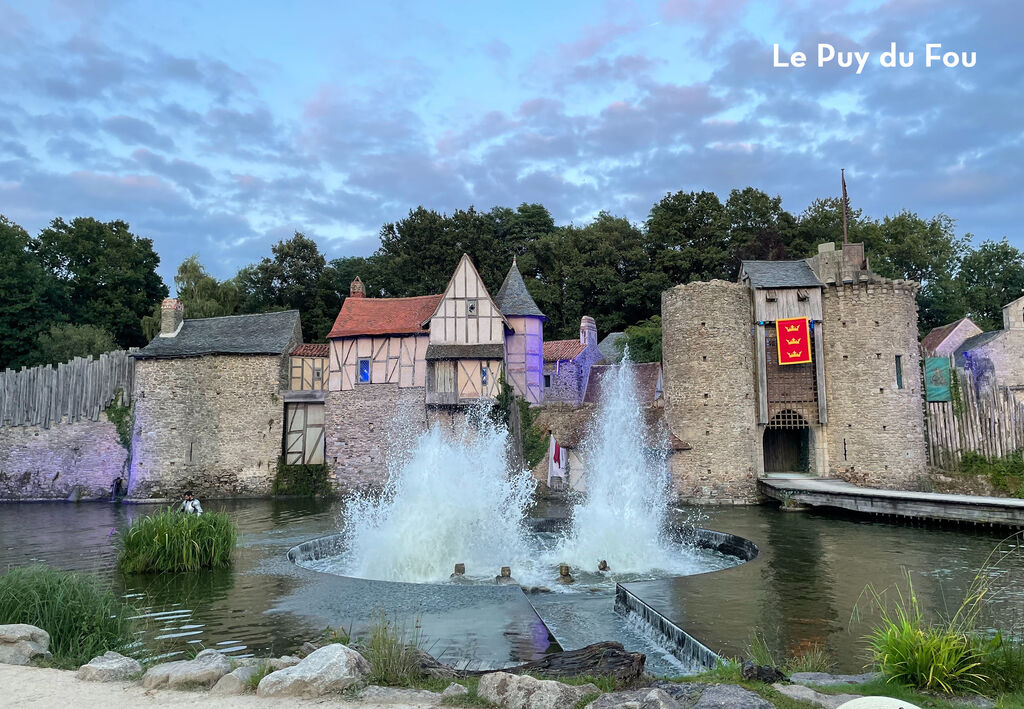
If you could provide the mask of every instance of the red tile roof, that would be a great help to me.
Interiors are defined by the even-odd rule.
[[[308,357],[327,357],[329,344],[323,343],[308,343],[296,346],[291,353],[292,356]]]
[[[366,335],[416,334],[429,331],[420,325],[432,316],[443,296],[439,294],[404,298],[346,298],[328,337],[331,338]]]
[[[578,339],[571,340],[545,341],[543,344],[543,357],[544,361],[563,361],[572,360],[584,351],[585,345]]]
[[[954,322],[934,328],[923,338],[921,345],[924,350],[929,353],[934,352],[943,342],[956,328],[956,327],[967,318],[963,318]]]

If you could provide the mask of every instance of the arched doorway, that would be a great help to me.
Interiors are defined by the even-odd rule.
[[[776,414],[769,422],[763,434],[764,473],[808,473],[810,469],[810,454],[811,446],[809,425],[802,415],[792,410],[785,410]]]

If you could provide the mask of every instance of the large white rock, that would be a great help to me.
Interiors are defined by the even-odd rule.
[[[0,626],[0,663],[18,665],[27,665],[35,658],[48,659],[52,656],[49,650],[50,636],[45,630],[29,624],[9,624]]]
[[[141,674],[143,669],[140,663],[136,660],[108,650],[104,655],[93,658],[89,663],[80,667],[76,675],[78,679],[88,681],[108,682],[113,681],[124,681],[132,679]]]
[[[593,683],[577,686],[568,685],[552,680],[541,680],[525,675],[520,676],[502,672],[495,672],[484,675],[480,680],[477,691],[478,695],[484,699],[507,709],[561,709],[572,706],[586,695],[601,692]]]
[[[163,663],[150,668],[143,677],[142,684],[145,689],[151,689],[163,687],[176,688],[195,686],[211,687],[232,670],[229,659],[216,650],[207,649],[201,652],[192,660],[187,660]]]
[[[334,692],[341,692],[350,686],[362,683],[371,671],[369,663],[357,651],[338,643],[334,643],[318,649],[293,666],[273,672],[262,679],[257,688],[257,695],[267,697],[282,696],[315,697]]]
[[[823,709],[837,709],[844,704],[860,697],[861,695],[844,694],[832,695],[820,693],[809,687],[797,684],[784,685],[777,683],[772,686],[782,694],[796,700],[802,701]]]

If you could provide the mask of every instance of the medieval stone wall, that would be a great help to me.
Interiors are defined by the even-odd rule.
[[[543,402],[548,403],[561,403],[578,404],[583,398],[583,367],[574,361],[562,361],[556,370],[555,362],[545,362],[543,370],[545,377],[550,377],[550,386],[544,388]]]
[[[967,352],[970,364],[977,372],[992,373],[997,384],[1013,388],[1018,400],[1024,400],[1024,352],[1024,328],[1005,330],[998,336],[983,345]]]
[[[79,497],[83,499],[109,498],[112,481],[119,475],[127,479],[128,452],[120,443],[116,427],[101,414],[99,421],[82,420],[71,423],[54,423],[47,429],[35,426],[8,426],[0,428],[0,500],[60,500]]]
[[[692,450],[676,451],[669,458],[675,492],[681,500],[720,504],[753,502],[757,501],[756,480],[761,450],[757,420],[751,296],[746,285],[715,280],[677,286],[662,293],[664,392],[667,420],[671,433],[692,446]]]
[[[201,497],[256,496],[269,494],[282,448],[284,411],[280,388],[287,357],[270,355],[216,355],[181,359],[139,360],[136,365],[134,426],[129,498],[177,498],[188,488]]]
[[[424,430],[426,424],[425,389],[421,387],[401,387],[397,383],[360,385],[349,391],[329,391],[325,404],[325,426],[326,460],[331,469],[335,486],[341,490],[380,487],[385,483],[388,475],[389,454],[407,450],[416,436]]]
[[[826,287],[823,296],[823,333],[828,424],[826,431],[829,474],[857,484],[893,488],[914,489],[924,474],[926,466],[920,354],[918,345],[917,314],[914,286],[889,283],[859,283]],[[896,355],[901,355],[903,389],[897,387]]]

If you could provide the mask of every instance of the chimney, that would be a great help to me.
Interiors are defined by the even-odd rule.
[[[596,346],[598,343],[597,329],[595,320],[590,316],[582,316],[580,326],[580,342],[589,347],[591,343]]]
[[[183,322],[183,305],[181,301],[175,298],[167,298],[162,301],[161,308],[161,320],[160,337],[174,337],[178,332]]]
[[[357,275],[350,284],[350,292],[349,297],[356,298],[365,298],[365,288],[360,278]]]

